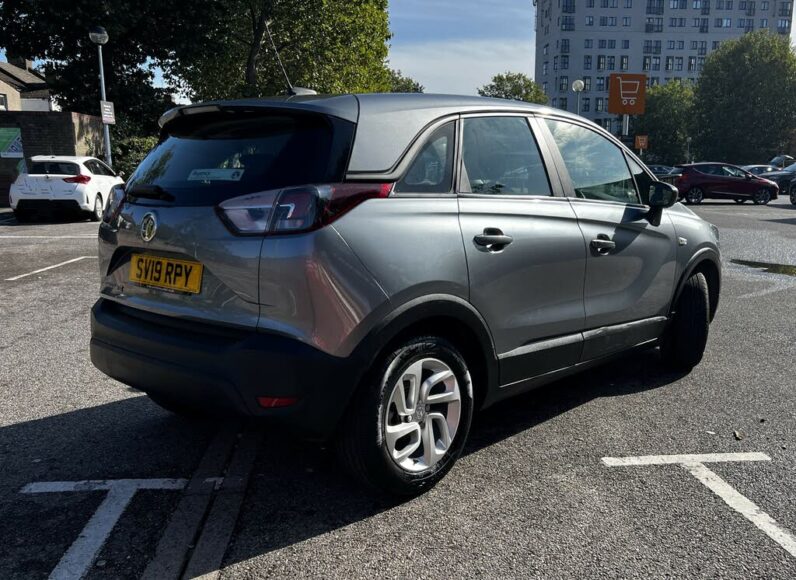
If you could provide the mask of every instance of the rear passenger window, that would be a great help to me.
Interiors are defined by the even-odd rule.
[[[562,156],[573,185],[576,197],[590,199],[628,203],[641,203],[623,153],[620,148],[606,138],[591,130],[568,122],[547,119],[546,123],[552,134]]]
[[[502,195],[526,195],[551,196],[551,189],[541,155],[527,120],[523,117],[478,117],[465,119],[463,123],[462,152],[463,163],[461,191],[467,193]]]
[[[450,193],[452,186],[454,139],[454,123],[448,123],[433,133],[412,163],[404,177],[396,186],[395,191],[399,193]]]

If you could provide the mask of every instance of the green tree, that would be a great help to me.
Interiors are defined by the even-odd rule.
[[[517,100],[541,104],[546,104],[548,100],[540,85],[527,76],[521,73],[506,72],[502,74],[498,74],[493,77],[491,83],[485,85],[478,89],[478,94],[482,96]]]
[[[395,93],[423,93],[425,88],[423,85],[411,78],[403,75],[400,70],[389,69],[390,79],[390,92]]]
[[[198,100],[283,94],[286,90],[286,82],[268,36],[269,29],[292,84],[328,93],[389,91],[392,79],[385,64],[390,36],[387,13],[387,0],[230,0],[226,5],[225,17],[218,20],[212,30],[202,39],[203,45],[200,52],[191,47],[185,55],[178,51],[169,65],[169,71],[181,79],[190,96]]]
[[[7,54],[44,61],[43,70],[56,101],[66,110],[99,115],[99,97],[97,48],[88,37],[90,27],[101,25],[107,29],[110,39],[103,49],[104,64],[108,99],[114,101],[119,125],[113,128],[115,136],[156,133],[158,116],[172,105],[170,91],[154,86],[153,66],[165,64],[177,54],[190,54],[224,15],[222,0],[206,0],[189,4],[184,0],[115,0],[111,2],[100,0],[5,0],[0,2],[0,47],[7,49]]]
[[[634,129],[636,134],[646,134],[649,138],[649,147],[647,154],[646,161],[671,164],[687,162],[687,139],[693,132],[693,116],[694,90],[690,83],[673,81],[663,85],[659,85],[646,90],[646,113],[634,119]]]
[[[788,146],[796,126],[796,58],[787,38],[764,31],[758,31],[724,43],[707,58],[696,88],[694,110],[695,144],[699,158],[737,163],[760,163],[766,161]]]

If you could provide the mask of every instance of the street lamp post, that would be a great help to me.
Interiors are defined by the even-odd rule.
[[[109,37],[107,32],[102,26],[95,26],[89,32],[89,36],[92,42],[96,44],[98,48],[100,79],[101,100],[106,102],[106,97],[104,71],[102,50],[102,46],[108,42]],[[108,123],[103,123],[105,155],[105,160],[108,165],[112,166],[110,134]]]
[[[577,97],[577,114],[580,115],[580,103],[581,93],[584,89],[585,86],[583,81],[580,78],[572,82],[572,90],[576,93]]]

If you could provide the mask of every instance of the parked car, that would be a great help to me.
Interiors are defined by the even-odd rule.
[[[768,204],[770,200],[778,198],[779,188],[775,182],[769,179],[757,176],[737,166],[724,163],[701,162],[694,164],[677,166],[683,170],[674,182],[680,193],[680,198],[689,204],[700,204],[705,199],[732,199],[738,203],[743,203],[750,199],[756,204]]]
[[[780,191],[784,193],[788,193],[791,203],[796,205],[796,164],[792,164],[784,169],[769,173],[765,175],[766,178],[774,182],[778,185]]]
[[[652,164],[654,165],[646,165],[652,171],[654,175],[659,176],[667,175],[671,173],[673,167],[665,165]]]
[[[742,169],[756,175],[764,175],[768,173],[774,172],[780,170],[776,167],[771,165],[746,165],[741,167]]]
[[[87,214],[93,221],[100,221],[112,188],[125,181],[101,160],[91,157],[57,156],[33,156],[28,172],[20,174],[10,188],[10,205],[18,221],[28,221],[41,212]]]
[[[466,96],[367,95],[216,102],[178,107],[161,118],[162,138],[110,202],[99,230],[100,297],[92,309],[91,359],[105,374],[147,393],[158,404],[176,412],[235,413],[283,422],[307,439],[332,439],[343,463],[366,484],[391,493],[413,495],[428,489],[451,468],[465,445],[475,410],[637,349],[661,346],[665,361],[686,370],[700,362],[719,297],[720,265],[717,229],[677,203],[675,187],[659,182],[614,136],[580,117],[554,109],[513,101]]]
[[[771,165],[781,169],[788,167],[794,163],[794,157],[787,155],[778,155],[769,161],[769,165]]]

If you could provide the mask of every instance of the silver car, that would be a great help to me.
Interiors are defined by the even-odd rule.
[[[310,440],[333,439],[343,459],[363,482],[392,494],[417,495],[450,471],[466,443],[474,411],[636,349],[660,347],[665,360],[683,370],[700,362],[720,294],[718,230],[678,203],[674,187],[660,182],[613,136],[579,116],[519,102],[469,97],[401,94],[302,97],[205,103],[174,108],[161,119],[162,139],[108,204],[99,232],[100,298],[92,310],[91,356],[95,365],[109,376],[147,393],[157,404],[177,412],[235,413],[282,422]]]

